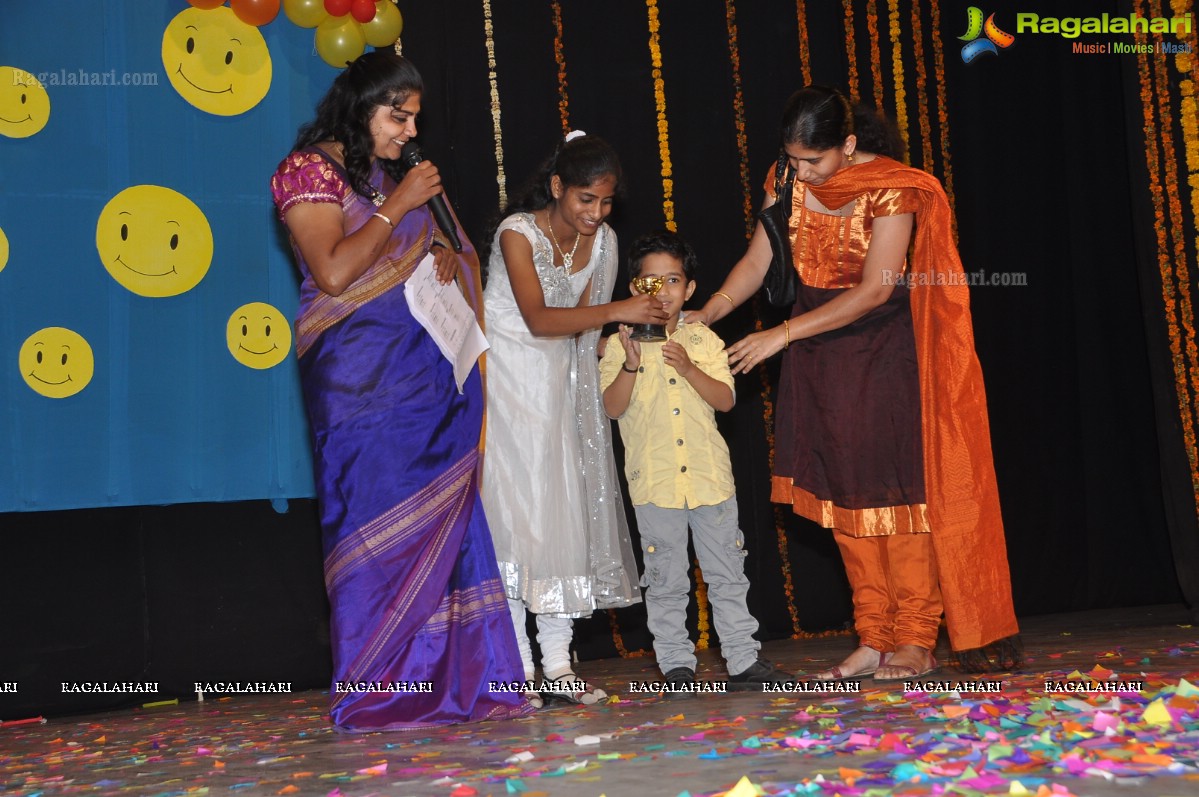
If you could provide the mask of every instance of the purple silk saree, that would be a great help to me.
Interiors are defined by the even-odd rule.
[[[440,235],[426,207],[399,220],[382,258],[338,298],[319,292],[299,251],[295,252],[303,278],[296,339],[302,386],[313,439],[315,476],[320,508],[334,666],[330,716],[335,725],[354,732],[407,729],[522,715],[528,711],[522,695],[489,691],[488,682],[521,680],[523,673],[478,491],[478,463],[484,405],[479,368],[474,370],[459,396],[450,366],[422,326],[412,316],[404,297],[404,282]],[[340,202],[349,233],[368,222],[376,206],[351,191],[340,167],[314,149],[289,155],[271,181],[280,216],[295,202]],[[477,257],[460,231],[466,249],[459,259],[459,282],[477,312],[480,297]],[[383,174],[376,168],[371,180],[378,187]],[[382,191],[395,188],[388,179]]]

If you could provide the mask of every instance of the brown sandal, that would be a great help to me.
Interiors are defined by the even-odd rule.
[[[827,670],[819,672],[814,676],[813,681],[832,682],[855,681],[867,676],[872,676],[878,669],[886,664],[887,654],[881,651],[877,651],[868,646],[862,645],[857,650],[866,649],[878,654],[878,663],[874,668],[846,674],[841,669],[840,664]]]
[[[929,664],[924,670],[919,670],[915,667],[906,665],[888,665],[893,667],[897,670],[903,671],[903,674],[896,677],[882,678],[875,676],[873,680],[877,683],[907,681],[915,679],[937,672],[940,666],[931,650],[927,650]]]

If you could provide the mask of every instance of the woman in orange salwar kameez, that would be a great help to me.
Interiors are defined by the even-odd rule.
[[[779,390],[772,499],[834,531],[851,585],[859,647],[838,665],[816,675],[821,680],[858,679],[872,674],[876,681],[911,679],[937,670],[934,652],[943,613],[957,664],[970,671],[1011,670],[1021,662],[992,456],[982,375],[974,349],[966,283],[952,233],[951,211],[940,182],[885,155],[899,156],[885,122],[872,113],[855,113],[845,96],[830,88],[807,87],[792,96],[784,113],[781,163],[793,176],[790,233],[794,263],[800,279],[796,303],[783,324],[750,335],[728,348],[734,373],[743,373],[782,350],[784,362]],[[726,315],[757,292],[772,256],[768,240],[760,224],[746,253],[697,317],[709,323]],[[777,177],[773,169],[767,183],[767,206],[774,203]]]

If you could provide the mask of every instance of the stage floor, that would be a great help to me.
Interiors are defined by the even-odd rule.
[[[326,692],[240,697],[70,718],[0,729],[0,792],[7,795],[365,795],[523,795],[635,797],[698,795],[857,795],[908,794],[1199,795],[1199,692],[1180,682],[1199,683],[1199,636],[1182,607],[1146,607],[1028,618],[1021,623],[1029,663],[1020,675],[972,677],[946,667],[926,680],[957,682],[1003,679],[1000,693],[905,693],[902,685],[862,681],[860,694],[707,694],[684,700],[629,694],[629,683],[658,677],[652,658],[583,662],[579,670],[618,698],[598,707],[550,706],[525,720],[449,727],[435,732],[346,735],[333,731],[324,716]],[[847,636],[767,643],[763,652],[781,666],[809,674],[837,662],[854,642]],[[1120,694],[1046,692],[1046,681],[1063,682],[1076,671],[1089,681],[1143,682],[1143,689]],[[718,655],[702,652],[699,679],[724,678]]]

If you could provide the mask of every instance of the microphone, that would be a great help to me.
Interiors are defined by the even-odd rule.
[[[455,252],[459,253],[464,250],[457,234],[457,228],[443,195],[439,193],[428,200],[427,205],[430,209],[439,228],[449,240]],[[415,166],[425,160],[418,144],[414,141],[408,141],[403,147],[401,153],[401,161],[410,168]]]

